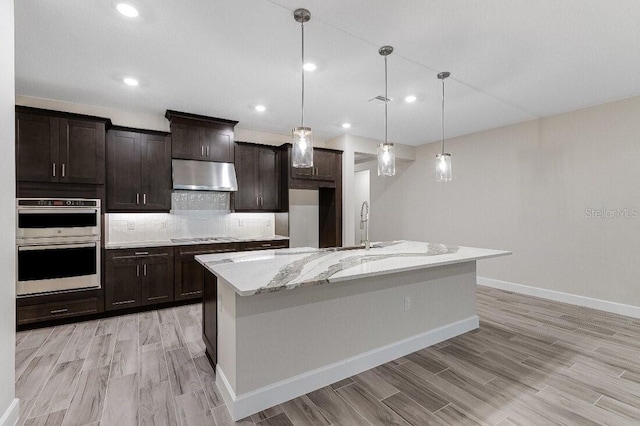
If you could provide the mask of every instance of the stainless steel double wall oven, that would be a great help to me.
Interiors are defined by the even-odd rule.
[[[17,231],[16,235],[17,265],[17,296],[24,297],[46,293],[100,288],[101,214],[100,199],[28,199],[22,198],[17,200]]]

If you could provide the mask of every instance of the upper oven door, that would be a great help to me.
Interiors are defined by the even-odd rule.
[[[98,207],[94,208],[68,208],[64,207],[60,208],[25,208],[19,207],[17,211],[17,233],[16,237],[20,239],[39,238],[74,237],[100,237],[100,212]]]

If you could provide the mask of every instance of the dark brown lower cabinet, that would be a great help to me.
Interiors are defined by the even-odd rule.
[[[81,291],[26,297],[21,297],[17,299],[17,306],[16,313],[18,326],[49,321],[60,320],[80,316],[96,314],[103,311],[102,291],[98,290],[81,290]]]
[[[211,363],[214,367],[217,363],[217,278],[212,274],[205,270],[203,266],[199,265],[204,274],[203,301],[203,321],[202,325],[203,339],[205,346],[206,353]]]
[[[108,250],[105,257],[105,310],[113,310],[135,307],[173,301],[173,248],[168,247],[134,250]]]
[[[240,251],[240,245],[233,243],[224,243],[222,244],[212,244],[181,246],[176,247],[175,264],[175,276],[174,280],[175,292],[175,300],[184,300],[201,298],[203,293],[204,274],[205,270],[194,258],[197,255]]]

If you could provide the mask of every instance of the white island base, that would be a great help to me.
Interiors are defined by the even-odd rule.
[[[233,419],[237,420],[421,349],[477,328],[479,324],[476,308],[476,260],[463,262],[305,287],[301,286],[291,291],[281,291],[242,296],[224,278],[224,274],[218,274],[218,324],[216,381]]]

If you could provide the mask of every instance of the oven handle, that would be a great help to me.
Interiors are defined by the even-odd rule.
[[[101,208],[93,207],[82,208],[74,207],[66,207],[62,206],[53,208],[49,207],[37,208],[28,207],[30,208],[18,208],[17,210],[18,214],[35,214],[50,213],[55,214],[94,213],[99,214]]]
[[[98,247],[99,242],[90,242],[88,243],[72,243],[56,244],[38,245],[18,246],[18,251],[31,251],[53,249],[57,249],[80,248],[85,248]]]

